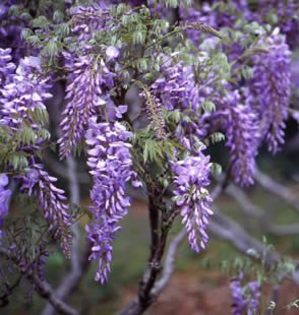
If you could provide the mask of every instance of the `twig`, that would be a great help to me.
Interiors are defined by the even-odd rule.
[[[259,206],[253,204],[246,194],[239,188],[234,185],[230,185],[226,190],[229,195],[238,203],[240,207],[240,211],[244,212],[248,216],[252,217],[258,220],[263,230],[273,235],[281,236],[294,235],[299,234],[299,224],[293,223],[295,224],[281,225],[273,224],[268,220],[270,219],[266,216],[266,212],[262,210]]]
[[[37,275],[32,273],[28,271],[25,275],[27,279],[35,285],[37,293],[43,298],[47,299],[52,305],[59,314],[68,315],[78,315],[78,312],[58,298],[51,287],[46,281],[42,281]],[[14,256],[12,252],[7,249],[0,247],[0,255],[11,261],[17,266],[18,266],[18,261],[17,257]]]
[[[170,279],[174,269],[174,259],[176,252],[186,233],[184,229],[171,241],[169,245],[161,278],[157,282],[157,278],[161,270],[161,261],[167,237],[168,229],[163,229],[163,225],[160,238],[154,248],[153,246],[149,262],[148,267],[145,271],[141,282],[139,288],[138,296],[122,310],[120,311],[119,315],[137,315],[141,314],[152,304],[167,285]],[[216,187],[211,194],[214,200],[218,198],[223,190],[226,186],[227,177],[225,177],[222,183]],[[157,242],[157,235],[152,235],[152,242]],[[157,211],[157,209],[150,209],[150,211]]]
[[[229,241],[234,247],[242,253],[254,259],[262,258],[266,251],[265,263],[269,266],[280,261],[280,255],[274,251],[268,251],[265,245],[261,242],[254,238],[237,222],[218,211],[216,211],[209,225],[209,229],[215,236],[220,238],[220,239]],[[249,249],[254,249],[258,256],[254,255]]]
[[[270,177],[259,170],[257,169],[256,171],[255,178],[260,185],[267,190],[274,194],[278,196],[291,206],[298,212],[299,212],[299,198],[298,198],[287,188],[285,186],[274,180]]]

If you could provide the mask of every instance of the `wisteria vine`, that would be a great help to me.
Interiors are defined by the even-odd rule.
[[[47,233],[60,244],[65,256],[70,256],[72,237],[70,230],[74,220],[65,192],[53,183],[58,179],[49,174],[44,156],[51,153],[63,160],[75,154],[86,164],[91,178],[89,220],[85,227],[87,239],[92,243],[90,258],[98,263],[95,279],[103,284],[107,281],[111,268],[113,242],[131,205],[130,189],[142,189],[151,199],[156,194],[157,201],[148,203],[158,206],[151,212],[152,242],[158,246],[152,249],[150,265],[159,269],[168,232],[175,218],[180,214],[192,250],[199,252],[207,248],[209,220],[214,211],[210,190],[219,169],[211,150],[217,142],[224,142],[226,159],[221,162],[227,177],[240,186],[254,185],[256,158],[265,142],[271,153],[276,153],[284,145],[285,129],[291,105],[291,49],[299,43],[298,33],[299,9],[296,1],[268,1],[266,7],[261,0],[251,5],[246,1],[233,0],[228,2],[208,1],[185,1],[96,1],[89,5],[71,5],[69,1],[59,1],[34,7],[30,0],[28,6],[17,0],[0,4],[0,201],[0,217],[1,241],[6,242],[4,222],[10,215],[10,201],[18,202],[16,196],[23,193],[34,201],[47,225]],[[241,314],[246,307],[248,314],[253,314],[258,305],[257,285],[249,282],[247,289],[241,288],[240,277],[231,282],[233,297],[233,314]],[[64,90],[63,100],[59,106],[59,130],[54,131],[49,118],[54,88],[59,84]],[[141,284],[142,295],[139,299],[144,309],[149,306],[142,300],[152,291]],[[156,279],[155,270],[150,270],[150,279]],[[252,295],[248,301],[244,296],[246,290]]]

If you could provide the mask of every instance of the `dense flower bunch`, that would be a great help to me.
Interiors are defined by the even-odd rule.
[[[36,57],[28,57],[21,59],[19,64],[14,73],[11,72],[14,66],[10,61],[9,57],[6,52],[6,65],[2,67],[6,70],[6,79],[0,94],[0,117],[1,125],[9,129],[12,137],[24,129],[28,130],[30,129],[36,131],[36,134],[30,134],[33,136],[25,143],[21,142],[18,150],[28,150],[30,146],[35,147],[41,145],[47,136],[47,134],[43,133],[38,138],[38,134],[43,128],[46,115],[45,113],[42,118],[37,124],[33,118],[34,112],[46,113],[45,101],[53,96],[48,91],[49,89],[48,78],[41,76],[40,70],[41,71],[39,59]]]
[[[159,99],[160,103],[164,105],[168,110],[181,109],[190,109],[196,111],[199,107],[199,99],[198,86],[196,86],[194,79],[194,74],[192,68],[188,66],[184,66],[183,64],[179,64],[174,66],[167,66],[162,69],[162,76],[157,79],[151,86],[151,92]]]
[[[210,163],[210,158],[202,153],[195,157],[188,157],[181,161],[173,163],[172,168],[174,175],[174,198],[177,207],[182,217],[182,221],[186,228],[188,234],[188,238],[190,246],[194,251],[198,252],[205,248],[208,242],[207,228],[210,216],[213,214],[211,207],[212,200],[207,189],[206,188],[210,183],[209,177],[211,164]]]
[[[275,153],[284,141],[284,135],[285,121],[288,115],[288,110],[291,90],[290,77],[291,52],[283,37],[278,35],[268,38],[267,45],[268,53],[259,56],[255,56],[254,60],[253,77],[250,84],[250,100],[251,106],[257,110],[262,125],[261,135],[266,137],[269,150]]]
[[[223,110],[221,121],[227,140],[226,144],[230,151],[231,172],[235,181],[239,184],[244,186],[253,184],[253,177],[255,169],[255,160],[259,144],[259,133],[257,119],[255,112],[248,106],[240,104],[241,98],[238,92],[234,91],[229,94],[224,98],[225,110]]]
[[[64,191],[56,187],[54,183],[58,180],[54,177],[50,176],[41,164],[33,163],[23,177],[21,178],[22,184],[21,189],[29,195],[36,197],[40,207],[43,210],[45,219],[49,222],[50,231],[53,235],[54,238],[60,242],[63,252],[68,256],[70,255],[71,239],[70,229],[71,219],[69,214],[67,205],[65,204],[66,198]]]
[[[89,157],[87,162],[94,182],[90,195],[92,203],[91,210],[97,223],[87,228],[88,236],[93,243],[91,259],[99,259],[99,267],[96,279],[103,283],[107,278],[107,271],[110,270],[111,253],[112,249],[110,242],[113,238],[115,233],[118,229],[117,222],[125,216],[130,205],[130,199],[125,192],[125,186],[127,182],[131,182],[133,186],[137,187],[141,185],[137,178],[137,174],[133,170],[133,164],[130,150],[131,146],[127,141],[132,135],[119,122],[111,123],[97,123],[95,117],[92,117],[89,122],[89,128],[86,134],[86,142],[89,147],[88,153]]]
[[[72,32],[78,36],[78,43],[85,43],[85,41],[90,40],[96,31],[104,30],[106,25],[109,20],[109,12],[107,8],[109,4],[102,0],[100,5],[86,6],[88,7],[81,6],[73,7],[71,8],[72,26]]]
[[[77,57],[74,61],[70,55],[65,55],[67,61],[66,68],[69,71],[66,100],[68,103],[63,113],[63,119],[60,125],[62,131],[62,135],[58,142],[60,145],[60,156],[63,157],[67,156],[71,151],[80,141],[83,137],[86,130],[89,118],[97,112],[101,112],[100,106],[105,105],[104,93],[106,89],[110,89],[113,87],[114,83],[113,79],[115,75],[112,71],[111,73],[102,59],[99,64],[95,59],[90,56]]]
[[[261,293],[260,292],[260,283],[257,281],[253,281],[249,282],[244,286],[242,286],[243,275],[241,272],[239,275],[231,280],[230,286],[232,297],[232,315],[241,315],[245,314],[250,315],[254,315],[259,313],[260,297]]]

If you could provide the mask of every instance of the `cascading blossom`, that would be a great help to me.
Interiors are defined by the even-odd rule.
[[[221,123],[227,139],[226,144],[230,151],[231,172],[236,183],[245,186],[253,184],[254,180],[253,180],[255,169],[255,159],[258,152],[259,138],[259,133],[257,117],[254,111],[248,106],[240,104],[241,100],[239,93],[237,91],[233,91],[226,96],[223,100],[223,103],[225,108],[220,115],[221,117]]]
[[[260,283],[257,281],[252,281],[247,283],[246,285],[242,286],[243,275],[241,272],[239,275],[231,280],[230,285],[231,292],[232,298],[232,315],[243,315],[245,314],[249,315],[253,315],[258,314],[259,310],[260,300]]]
[[[262,122],[262,136],[266,138],[269,150],[274,153],[278,150],[280,145],[284,143],[284,137],[285,121],[288,115],[288,109],[290,101],[291,87],[290,79],[291,77],[291,71],[290,67],[291,61],[291,52],[288,46],[285,42],[285,37],[278,35],[273,35],[267,39],[266,44],[269,52],[255,56],[254,60],[253,77],[250,83],[250,90],[251,96],[248,101],[252,107],[256,109]]]
[[[71,151],[82,139],[87,128],[88,120],[95,112],[100,111],[100,107],[106,104],[104,93],[113,87],[115,74],[109,70],[103,60],[99,62],[89,55],[77,57],[74,61],[70,55],[64,55],[67,61],[66,68],[69,73],[68,78],[68,84],[66,90],[66,97],[67,105],[63,113],[63,118],[60,124],[62,135],[58,141],[60,148],[60,156],[63,158],[70,154]]]
[[[68,212],[68,208],[65,203],[66,199],[65,192],[54,185],[57,180],[55,177],[50,176],[41,164],[34,163],[26,172],[24,176],[21,177],[22,184],[21,189],[29,195],[36,197],[40,207],[43,210],[45,219],[49,222],[50,231],[53,235],[53,237],[59,241],[62,249],[66,256],[70,256],[71,238],[70,229],[71,221],[71,217]]]
[[[200,102],[198,90],[198,87],[195,82],[194,78],[194,74],[190,66],[185,66],[181,63],[174,66],[167,66],[163,67],[161,76],[155,80],[155,82],[151,85],[150,90],[153,95],[158,98],[161,103],[169,110],[180,109],[190,109],[196,111],[200,106]]]
[[[198,252],[204,249],[208,242],[207,227],[209,218],[213,213],[211,207],[212,199],[206,187],[210,184],[209,176],[210,174],[210,158],[202,153],[195,157],[188,157],[184,160],[172,163],[172,171],[174,175],[174,199],[182,217],[182,221],[186,228],[188,234],[188,238],[190,246],[194,251]]]
[[[137,173],[133,171],[133,163],[131,155],[131,145],[127,142],[132,134],[126,130],[124,126],[117,122],[105,123],[96,123],[96,117],[92,117],[89,122],[89,128],[86,134],[86,142],[89,148],[88,153],[88,159],[87,163],[90,169],[90,173],[93,178],[93,187],[90,194],[92,203],[90,209],[94,216],[94,223],[87,227],[88,238],[93,242],[92,253],[89,259],[95,259],[99,260],[99,267],[96,275],[96,279],[103,283],[107,278],[107,274],[110,269],[111,256],[112,251],[111,242],[114,237],[115,233],[119,228],[117,222],[126,215],[130,204],[130,198],[126,195],[125,190],[126,183],[130,182],[135,188],[142,184],[137,178]]]
[[[86,226],[87,237],[92,244],[91,250],[91,254],[89,260],[98,260],[98,268],[96,273],[95,280],[100,282],[102,284],[106,282],[109,274],[111,270],[112,252],[112,243],[115,237],[116,232],[121,228],[113,221],[98,220],[100,223],[93,223]]]

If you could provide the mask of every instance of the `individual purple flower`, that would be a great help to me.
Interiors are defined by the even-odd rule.
[[[112,246],[111,242],[115,233],[118,229],[117,222],[125,216],[131,203],[129,197],[126,193],[126,183],[131,183],[135,188],[141,185],[136,173],[133,169],[133,163],[131,153],[131,145],[128,141],[132,134],[126,130],[124,126],[117,122],[105,123],[97,123],[96,117],[92,117],[89,122],[89,128],[86,134],[86,142],[88,146],[88,159],[87,163],[90,169],[90,173],[93,178],[93,186],[90,195],[92,203],[90,209],[93,214],[95,224],[87,228],[88,237],[94,244],[93,253],[90,258],[99,260],[99,268],[95,279],[104,282],[110,269]]]
[[[82,139],[86,130],[89,118],[97,112],[103,114],[103,106],[106,104],[105,99],[105,95],[106,91],[112,88],[114,84],[114,73],[110,72],[103,60],[98,61],[89,55],[78,57],[73,61],[71,55],[64,55],[67,60],[66,68],[69,72],[68,79],[68,84],[66,90],[66,97],[67,105],[62,115],[63,118],[60,124],[62,135],[58,141],[60,148],[60,155],[62,158],[67,156],[71,151]]]
[[[112,243],[115,237],[116,232],[120,229],[114,222],[103,221],[103,219],[100,224],[96,223],[92,223],[86,226],[86,230],[88,238],[92,245],[91,250],[91,254],[89,257],[90,260],[94,260],[98,261],[98,266],[95,278],[95,280],[100,282],[102,284],[106,282],[109,274],[111,270],[112,252]]]
[[[255,159],[258,152],[258,147],[260,138],[257,118],[255,112],[248,106],[240,104],[241,100],[238,91],[233,91],[226,96],[222,101],[225,107],[225,108],[221,114],[221,124],[226,136],[226,145],[230,151],[231,172],[235,182],[243,186],[245,186],[253,184],[253,180],[255,169]]]
[[[0,173],[0,228],[2,227],[4,217],[6,216],[8,212],[9,204],[12,193],[11,191],[7,186],[9,182],[9,180],[6,174],[2,173],[1,175]],[[2,232],[1,229],[0,230],[0,240],[2,236]]]
[[[21,178],[22,182],[21,189],[30,196],[34,196],[37,200],[41,209],[43,210],[45,219],[48,221],[50,227],[50,231],[55,239],[59,241],[63,251],[68,257],[70,253],[71,239],[70,229],[71,221],[71,217],[68,212],[68,208],[65,203],[66,199],[65,192],[54,185],[57,180],[55,177],[50,176],[41,164],[34,163],[25,173]]]
[[[287,44],[283,36],[275,35],[267,39],[265,43],[269,52],[255,56],[254,61],[253,77],[250,83],[250,97],[248,101],[251,106],[258,111],[261,120],[262,128],[261,127],[262,136],[266,138],[269,150],[274,153],[278,150],[280,145],[284,143],[284,137],[285,121],[288,115],[288,109],[290,101],[291,86],[290,81],[291,71],[290,67],[291,61],[291,53]]]
[[[172,171],[174,175],[174,199],[182,217],[182,221],[186,228],[188,234],[188,238],[190,246],[194,251],[198,252],[204,249],[208,242],[207,228],[210,216],[214,213],[211,208],[212,199],[206,187],[210,184],[209,178],[211,165],[210,162],[210,158],[202,153],[195,157],[188,157],[181,161],[173,162],[172,167]]]
[[[112,61],[118,58],[119,54],[120,54],[119,49],[115,48],[117,47],[112,46],[108,46],[106,50],[107,61]]]
[[[243,273],[239,273],[239,275],[231,280],[230,285],[231,292],[232,298],[232,315],[243,315],[245,314],[250,315],[254,315],[258,314],[259,310],[260,300],[260,283],[257,281],[252,281],[242,286],[243,277],[244,279]]]

